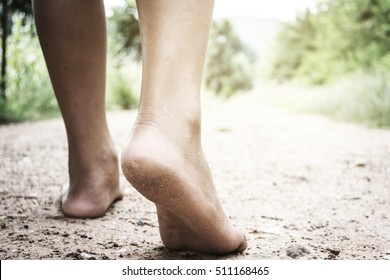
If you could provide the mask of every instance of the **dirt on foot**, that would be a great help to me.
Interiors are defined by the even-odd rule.
[[[121,184],[125,189],[125,198],[113,205],[102,218],[81,220],[65,217],[60,210],[60,194],[62,185],[67,183],[67,143],[62,119],[0,126],[0,259],[293,259],[390,259],[390,130],[367,129],[361,126],[335,122],[322,117],[287,113],[268,108],[248,104],[239,106],[228,103],[217,108],[206,110],[203,115],[203,144],[223,206],[234,224],[245,232],[248,240],[248,248],[244,253],[221,256],[206,255],[189,252],[177,252],[165,248],[160,240],[155,206],[139,194],[121,177]],[[135,111],[108,112],[110,130],[119,151],[125,146],[136,115]]]

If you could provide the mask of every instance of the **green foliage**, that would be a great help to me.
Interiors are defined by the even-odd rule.
[[[24,18],[28,17],[32,17],[32,8],[31,1],[21,0],[5,0],[0,3],[0,15],[2,15],[4,8],[3,9],[4,2],[7,2],[8,4],[8,9],[11,14],[18,13],[22,15],[23,15]]]
[[[326,90],[327,98],[318,104],[314,108],[317,112],[331,116],[337,119],[362,123],[366,124],[373,127],[385,127],[390,128],[390,73],[380,72],[376,72],[370,74],[359,72],[343,78]]]
[[[4,102],[6,99],[6,84],[7,76],[6,78],[7,58],[7,37],[11,34],[12,30],[13,20],[13,16],[16,15],[22,16],[22,25],[30,24],[30,28],[32,24],[32,6],[30,1],[20,0],[3,0],[0,4],[0,11],[1,43],[1,62],[0,85],[0,97]]]
[[[31,1],[21,0],[3,0],[0,4],[0,8],[1,28],[1,32],[2,34],[4,29],[7,29],[7,35],[10,35],[12,31],[13,20],[13,16],[16,15],[22,16],[22,24],[23,26],[27,24],[31,25],[33,24],[31,20],[33,16],[32,5]],[[7,6],[5,7],[6,2]]]
[[[55,99],[37,38],[30,35],[34,33],[32,24],[25,25],[21,24],[23,20],[22,16],[14,16],[14,22],[12,34],[9,38],[9,57],[7,71],[7,85],[6,94],[7,100],[0,100],[0,122],[11,122],[27,120],[33,120],[58,114],[59,110]]]
[[[121,109],[132,109],[137,108],[139,103],[139,99],[138,94],[137,95],[133,85],[136,84],[130,80],[124,72],[123,69],[113,68],[110,73],[108,79],[109,77],[109,88],[110,96],[115,106],[117,106]]]
[[[108,28],[112,37],[113,44],[111,50],[118,59],[118,63],[123,60],[121,58],[125,57],[132,56],[135,60],[140,61],[141,57],[141,42],[139,24],[136,6],[134,0],[125,0],[125,7],[118,7],[113,9],[113,13],[110,17],[108,22],[109,24]]]
[[[268,86],[261,91],[257,96],[261,104],[266,104],[285,109],[289,111],[318,114],[322,114],[339,120],[360,123],[368,126],[390,128],[390,72],[377,71],[370,74],[360,71],[345,76],[338,80],[327,85],[319,86],[299,86],[289,83],[290,84]]]
[[[281,82],[287,80],[295,79],[314,84],[323,84],[333,80],[341,75],[354,72],[360,69],[367,71],[373,71],[378,68],[390,70],[390,0],[324,0],[319,2],[315,12],[306,11],[303,15],[299,16],[294,23],[286,24],[279,35],[272,67],[271,76]]]
[[[212,28],[207,60],[205,80],[206,87],[210,90],[221,96],[228,97],[242,90],[248,90],[252,88],[252,66],[253,55],[234,32],[233,28],[229,21],[224,20],[220,22],[215,22]]]
[[[108,85],[108,94],[110,106],[122,109],[132,109],[137,107],[139,102],[138,92],[135,85],[138,84],[137,75],[131,75],[128,73],[137,73],[139,65],[141,58],[141,43],[139,25],[136,6],[134,0],[126,0],[123,7],[117,7],[113,9],[113,14],[108,18],[109,42],[109,50]]]

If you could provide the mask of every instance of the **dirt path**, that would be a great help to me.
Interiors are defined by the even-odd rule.
[[[203,116],[204,146],[225,209],[235,224],[247,233],[249,248],[244,254],[218,257],[224,259],[287,259],[291,258],[312,259],[390,259],[390,131],[369,129],[349,124],[337,123],[321,117],[302,115],[294,115],[252,105],[232,105],[227,104],[217,109],[206,110]],[[127,186],[124,200],[114,205],[104,217],[94,220],[80,220],[64,217],[59,210],[59,197],[61,185],[67,182],[67,154],[65,133],[61,119],[42,122],[0,126],[0,259],[212,259],[216,257],[186,252],[177,253],[164,248],[159,238],[154,206],[129,187],[122,177],[122,184]],[[119,150],[125,143],[136,112],[109,112],[110,127]]]

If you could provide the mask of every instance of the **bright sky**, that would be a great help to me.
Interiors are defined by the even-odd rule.
[[[306,8],[313,8],[318,0],[215,0],[214,18],[219,18],[229,16],[248,16],[272,18],[287,21],[292,21],[295,17],[296,13],[303,11]],[[105,3],[108,14],[111,6],[121,6],[124,0],[106,0]]]

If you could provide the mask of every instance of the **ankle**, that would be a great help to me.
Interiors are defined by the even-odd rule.
[[[71,176],[80,173],[85,175],[94,174],[101,172],[109,172],[109,170],[113,170],[117,169],[118,165],[118,157],[113,143],[110,141],[109,143],[100,145],[96,147],[92,146],[86,147],[82,150],[78,146],[76,149],[69,148],[69,172]]]
[[[134,128],[134,132],[137,132],[142,127],[152,127],[162,132],[172,140],[183,142],[189,140],[193,142],[200,141],[201,131],[201,113],[199,108],[180,108],[168,109],[164,106],[153,107],[149,106],[141,106]]]

